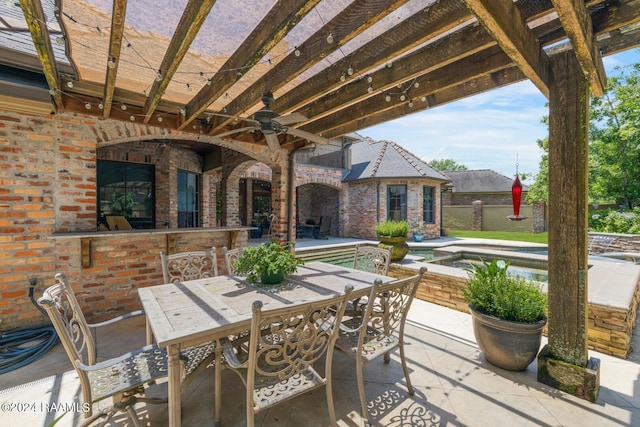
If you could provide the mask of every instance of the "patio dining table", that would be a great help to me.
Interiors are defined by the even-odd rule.
[[[242,333],[250,328],[252,312],[251,307],[254,300],[261,300],[265,309],[303,304],[310,301],[343,294],[346,284],[354,285],[353,298],[368,295],[376,278],[386,282],[394,280],[390,277],[316,261],[299,267],[296,273],[290,275],[283,284],[267,286],[249,284],[243,277],[232,275],[214,277],[142,288],[138,292],[156,343],[168,349],[168,398],[169,426],[176,427],[181,425],[180,376],[180,363],[179,356],[181,349],[211,341],[215,342],[215,383],[214,387],[215,403],[214,425],[221,425],[221,388],[222,350],[219,343],[222,338]]]

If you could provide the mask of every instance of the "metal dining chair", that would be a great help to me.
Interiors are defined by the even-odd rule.
[[[118,411],[127,412],[134,426],[139,425],[137,416],[133,407],[137,402],[156,403],[166,403],[168,399],[148,398],[144,397],[146,386],[167,375],[168,371],[166,349],[153,344],[126,352],[121,356],[98,362],[97,346],[95,335],[96,329],[135,316],[145,313],[141,310],[129,313],[101,323],[88,324],[74,293],[65,275],[59,272],[55,277],[57,283],[47,288],[38,302],[48,315],[73,366],[80,380],[85,421],[80,425],[88,425],[104,417],[103,423],[107,423]],[[182,368],[182,388],[184,389],[198,373],[213,361],[214,355],[212,346],[205,344],[187,348],[180,353]],[[114,404],[98,412],[93,413],[93,404],[111,397]]]
[[[241,255],[244,248],[240,247],[232,249],[229,249],[225,246],[223,249],[224,256],[228,274],[235,274],[235,270],[233,265]]]
[[[239,345],[231,339],[223,340],[223,352],[229,368],[239,375],[246,388],[246,426],[253,427],[255,414],[306,392],[325,386],[327,404],[331,426],[337,425],[332,394],[331,376],[334,344],[342,317],[346,301],[354,286],[348,285],[343,295],[317,300],[293,307],[289,306],[263,311],[262,301],[254,302],[252,308],[252,322],[247,345]],[[316,370],[312,365],[324,357],[324,370]]]
[[[218,264],[216,250],[216,246],[210,249],[175,253],[168,255],[163,252],[160,253],[164,283],[172,283],[198,279],[208,277],[213,277],[218,275]]]
[[[355,248],[353,266],[354,269],[365,271],[385,276],[388,275],[389,267],[391,262],[392,246],[380,247],[369,244],[357,244]],[[363,307],[366,306],[367,296],[349,302],[345,312],[345,316],[361,316]]]
[[[370,423],[364,386],[363,369],[364,365],[383,355],[385,364],[390,362],[390,350],[399,348],[401,362],[410,396],[415,393],[411,384],[404,351],[404,328],[407,314],[423,274],[428,270],[423,266],[416,275],[384,284],[378,279],[374,282],[363,317],[353,317],[342,321],[335,347],[356,360],[356,372],[362,415],[366,422]]]

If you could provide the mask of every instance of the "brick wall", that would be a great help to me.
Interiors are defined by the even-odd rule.
[[[65,114],[43,117],[0,111],[0,320],[0,331],[44,323],[48,321],[34,306],[29,297],[29,283],[35,281],[34,297],[39,297],[45,287],[53,284],[56,272],[65,272],[77,291],[91,321],[116,313],[123,313],[139,307],[135,288],[157,283],[160,276],[158,253],[166,244],[166,236],[159,237],[148,234],[142,239],[131,233],[108,242],[92,239],[93,263],[89,269],[80,268],[80,239],[54,239],[54,233],[92,232],[96,230],[96,161],[98,153],[108,159],[156,163],[158,184],[156,198],[159,209],[156,217],[158,228],[177,217],[177,206],[169,183],[177,169],[201,171],[201,160],[191,152],[175,147],[168,150],[169,157],[158,156],[157,147],[162,143],[177,139],[197,139],[198,135],[188,135],[142,125]],[[216,175],[205,175],[203,179],[203,195],[216,195],[211,187],[218,185]],[[203,225],[211,223],[215,217],[215,203],[204,203]],[[239,143],[234,148],[266,159],[257,147]],[[200,242],[202,247],[229,245],[229,240],[223,238]],[[199,240],[190,235],[188,241],[193,245]],[[237,244],[246,244],[246,236],[239,238]],[[145,138],[155,142],[142,142]]]

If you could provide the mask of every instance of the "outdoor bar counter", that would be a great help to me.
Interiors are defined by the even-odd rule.
[[[87,232],[53,233],[48,240],[54,243],[51,249],[51,260],[55,270],[50,273],[51,279],[57,271],[65,273],[75,287],[80,300],[91,306],[90,321],[97,321],[141,308],[137,292],[138,288],[163,284],[160,252],[170,253],[216,248],[219,274],[227,274],[222,247],[233,248],[247,245],[249,233],[255,227],[241,226],[222,226],[220,227],[172,229],[143,229]]]
[[[168,229],[141,229],[64,233],[53,233],[51,238],[64,241],[67,245],[69,240],[78,241],[80,252],[81,266],[86,269],[92,265],[92,253],[98,251],[101,246],[105,244],[115,249],[119,244],[129,247],[134,241],[149,242],[155,242],[155,247],[168,254],[192,250],[208,249],[214,246],[232,248],[246,245],[249,231],[256,227],[238,226],[222,226],[220,227]]]

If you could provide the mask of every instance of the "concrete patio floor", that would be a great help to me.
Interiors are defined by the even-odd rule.
[[[640,361],[637,354],[626,360],[591,352],[589,356],[601,359],[601,386],[599,396],[595,405],[536,382],[536,362],[523,372],[508,372],[495,367],[484,360],[475,343],[469,315],[416,299],[410,313],[406,335],[406,348],[411,377],[417,394],[408,397],[397,351],[393,355],[389,366],[377,361],[365,367],[367,399],[374,426],[640,426]],[[61,346],[57,345],[42,358],[25,367],[0,376],[0,400],[3,404],[0,414],[0,426],[47,426],[65,412],[45,409],[54,406],[70,406],[79,401],[80,387],[79,382]],[[259,414],[256,418],[256,426],[329,426],[324,390],[318,390]],[[339,426],[362,426],[353,361],[336,350],[333,373],[334,397]],[[182,395],[183,426],[198,426],[213,425],[213,369],[208,369],[188,387]],[[111,357],[144,343],[144,319],[140,317],[128,321],[120,327],[102,331],[98,336],[100,352],[104,357]],[[223,371],[223,426],[241,426],[245,424],[244,386],[231,371]],[[146,426],[166,426],[167,406],[138,403],[136,409]],[[82,413],[72,410],[62,417],[55,426],[76,426],[82,419]],[[166,384],[160,383],[151,387],[151,396],[166,396]],[[130,425],[128,419],[120,414],[111,425]],[[23,411],[8,410],[7,402],[24,406]]]

